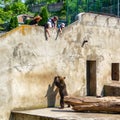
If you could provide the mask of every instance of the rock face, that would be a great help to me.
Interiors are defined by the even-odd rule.
[[[103,89],[104,85],[112,82],[111,73],[112,75],[111,66],[112,63],[119,63],[120,59],[120,49],[119,38],[120,24],[119,19],[108,16],[96,15],[98,14],[84,13],[80,21],[79,20],[72,24],[68,26],[64,29],[62,34],[57,35],[57,31],[54,29],[50,30],[51,37],[47,41],[45,38],[44,28],[35,26],[21,26],[7,33],[0,37],[0,74],[0,111],[0,116],[1,120],[8,120],[11,110],[16,109],[28,109],[44,107],[50,106],[54,106],[58,100],[57,91],[54,87],[52,83],[55,75],[61,75],[66,77],[66,81],[68,93],[75,96],[95,95],[99,95],[104,94]],[[88,41],[83,44],[84,41]]]

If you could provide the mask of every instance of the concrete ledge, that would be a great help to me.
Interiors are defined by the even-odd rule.
[[[32,115],[25,114],[17,113],[12,113],[12,116],[10,120],[54,120],[54,118],[50,118],[42,116]]]
[[[120,21],[119,23],[120,19],[119,18],[107,15],[101,14],[89,13],[85,13],[81,14],[81,13],[77,15],[77,19],[83,23],[87,25],[87,24],[90,25],[101,26],[106,27],[110,27],[115,28],[113,27],[120,28],[119,24],[120,26]]]
[[[118,114],[109,114],[93,113],[88,113],[76,112],[74,111],[70,108],[61,109],[55,108],[45,108],[43,109],[30,110],[22,111],[12,111],[11,115],[11,117],[12,115],[11,120],[120,120],[120,115]]]

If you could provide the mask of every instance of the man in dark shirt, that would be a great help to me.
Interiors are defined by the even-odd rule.
[[[31,25],[37,25],[40,20],[42,20],[42,17],[41,16],[38,16],[34,17],[34,19],[28,24]]]

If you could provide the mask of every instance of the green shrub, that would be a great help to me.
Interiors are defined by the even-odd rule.
[[[43,26],[47,23],[48,19],[48,12],[46,7],[43,7],[41,11],[40,15],[42,18],[42,20],[40,21],[38,25],[42,25]]]
[[[23,23],[29,25],[31,21],[32,20],[27,19],[29,20],[25,20],[25,23]]]
[[[4,31],[4,29],[1,25],[0,27],[0,31]]]
[[[13,16],[10,20],[10,21],[8,29],[11,30],[17,27],[18,27],[18,20],[16,16],[14,18]]]

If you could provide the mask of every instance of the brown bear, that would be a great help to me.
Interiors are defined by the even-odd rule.
[[[64,108],[64,96],[67,96],[68,95],[65,82],[64,79],[65,81],[65,77],[57,76],[55,76],[54,79],[54,83],[57,87],[59,89],[60,99],[60,107],[63,108]],[[70,105],[67,106],[70,107]]]

